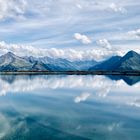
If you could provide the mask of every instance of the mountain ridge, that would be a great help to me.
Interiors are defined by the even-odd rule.
[[[118,57],[118,55],[116,59],[112,61],[112,59],[111,58],[107,60],[105,60],[105,61],[90,68],[89,69],[90,71],[97,70],[110,70],[125,71],[140,71],[140,54],[136,53],[138,52],[132,51],[130,51],[126,53],[123,57]]]
[[[43,57],[37,58],[32,56],[26,57],[22,57],[18,56],[11,52],[9,52],[1,56],[0,57],[0,71],[105,71],[110,71],[114,70],[121,71],[136,71],[134,70],[140,71],[140,54],[134,51],[128,51],[123,57],[119,56],[113,56],[106,60],[100,62],[96,62],[93,58],[93,60],[73,61],[73,62],[66,59],[61,58],[57,58]]]
[[[0,57],[0,71],[25,71],[23,70],[32,71],[69,71],[84,70],[88,70],[89,67],[95,65],[96,63],[96,61],[95,60],[83,61],[76,61],[72,62],[66,59],[60,58],[52,58],[45,56],[47,57],[43,57],[37,58],[32,56],[26,57],[20,57],[11,52],[9,52],[1,56]]]

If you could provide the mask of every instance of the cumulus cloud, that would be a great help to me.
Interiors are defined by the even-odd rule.
[[[96,42],[97,44],[98,45],[106,49],[111,49],[112,47],[108,40],[106,39],[101,39]]]
[[[127,33],[130,38],[133,38],[140,39],[140,29],[135,29],[137,30],[130,31]]]
[[[84,44],[90,44],[92,41],[85,35],[79,33],[75,33],[74,36],[75,39],[80,41]]]
[[[127,12],[127,10],[123,7],[121,7],[114,3],[112,3],[108,6],[115,12],[119,12],[123,14],[126,14]]]
[[[75,103],[79,103],[87,100],[90,95],[90,93],[82,93],[81,95],[76,97],[74,100]]]
[[[29,56],[42,57],[46,56],[56,58],[62,58],[72,60],[70,61],[77,60],[89,60],[94,59],[98,61],[105,59],[107,57],[111,57],[113,55],[117,55],[121,53],[119,52],[106,49],[99,48],[86,50],[82,50],[68,49],[61,49],[53,48],[47,49],[37,48],[32,46],[15,44],[8,44],[3,41],[1,42],[0,43],[0,51],[1,55],[6,53],[8,52],[12,52],[17,55],[22,56]],[[109,44],[105,44],[106,43],[105,41],[104,46],[101,40],[101,45],[106,47],[108,47]],[[108,46],[105,46],[106,45]]]
[[[25,13],[27,7],[27,3],[26,0],[17,0],[19,1],[13,0],[0,0],[0,19],[2,20],[8,18],[12,18],[14,19],[19,18],[23,18],[23,16]]]

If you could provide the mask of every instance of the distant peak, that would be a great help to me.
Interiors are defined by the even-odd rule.
[[[138,53],[132,50],[127,53],[129,54],[138,54]]]
[[[140,57],[140,54],[139,54],[136,52],[132,50],[130,51],[123,57],[128,58],[136,56],[134,57]]]
[[[15,55],[11,52],[8,52],[7,55]]]
[[[3,56],[15,57],[16,55],[14,53],[10,52],[7,53]]]

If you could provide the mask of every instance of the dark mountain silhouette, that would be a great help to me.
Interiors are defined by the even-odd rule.
[[[93,70],[112,70],[115,66],[115,64],[122,58],[119,56],[114,56],[110,58],[109,59],[102,62],[94,66],[89,69],[90,71]]]
[[[130,76],[118,75],[120,76],[116,75],[118,76],[111,75],[106,76],[108,77],[112,80],[119,81],[117,80],[122,80],[130,86],[131,86],[139,82],[140,82],[140,76]]]
[[[101,63],[94,66],[88,69],[91,71],[94,70],[109,70],[107,71],[111,70],[126,71],[139,71],[140,69],[140,55],[134,51],[129,51],[127,54],[122,57],[118,56],[111,57],[111,58],[105,61],[101,62]]]

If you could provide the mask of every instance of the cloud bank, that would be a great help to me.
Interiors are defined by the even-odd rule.
[[[105,39],[104,41],[106,42],[101,41],[100,43],[102,43],[99,45],[106,47],[104,48],[100,48],[92,49],[83,50],[69,49],[62,49],[52,48],[48,49],[36,48],[32,46],[15,44],[8,44],[4,42],[5,41],[0,42],[0,49],[1,55],[6,53],[8,52],[12,52],[17,55],[20,56],[29,56],[42,57],[46,56],[54,58],[62,58],[67,59],[72,61],[77,60],[89,60],[93,59],[98,61],[108,58],[106,57],[111,57],[113,55],[121,55],[120,51],[114,51],[110,49],[111,50],[108,50],[109,46],[108,41],[107,43]],[[107,48],[108,49],[104,49],[106,48]]]

